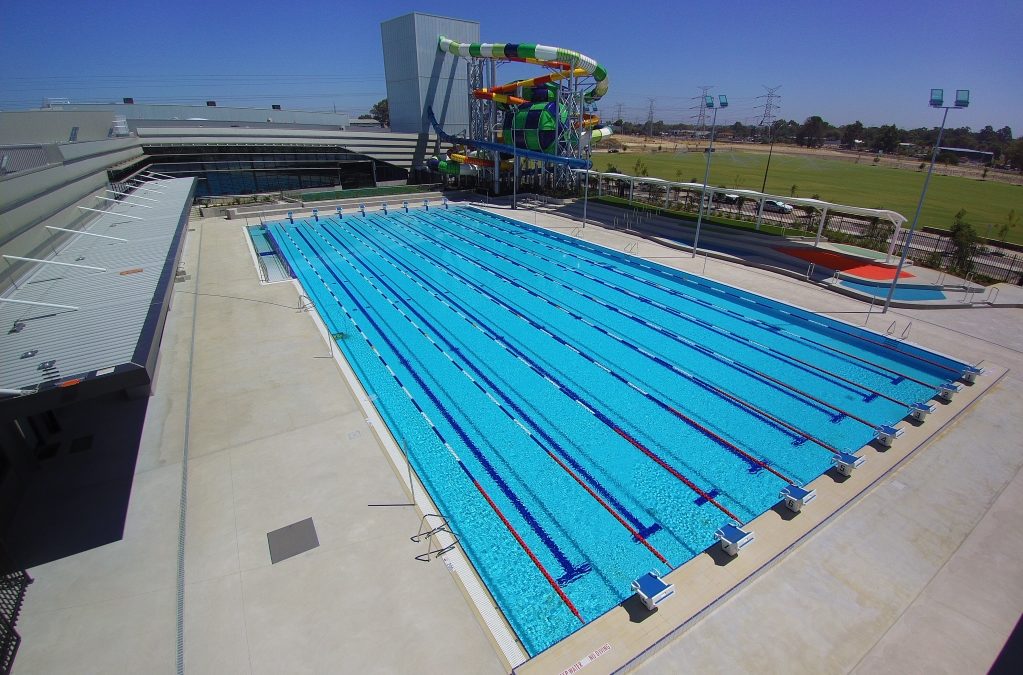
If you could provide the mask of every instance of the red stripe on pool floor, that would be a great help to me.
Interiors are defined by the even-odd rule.
[[[866,263],[861,259],[855,258],[831,251],[819,249],[788,247],[777,247],[776,250],[791,256],[796,257],[826,268],[843,272],[863,278],[875,280],[890,280],[894,278],[896,269],[877,264]],[[915,276],[909,272],[903,271],[898,278],[909,278]]]

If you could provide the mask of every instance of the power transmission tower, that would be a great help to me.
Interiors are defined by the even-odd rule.
[[[757,97],[757,99],[766,99],[764,103],[759,106],[755,106],[755,108],[763,108],[763,113],[758,126],[766,126],[770,128],[773,124],[774,120],[774,112],[781,107],[774,102],[781,97],[777,92],[781,87],[781,85],[772,88],[762,85],[767,92],[765,95]]]
[[[648,98],[649,104],[647,120],[646,124],[647,128],[647,138],[649,139],[652,135],[652,129],[654,117],[654,108],[655,98]]]
[[[697,97],[698,105],[690,108],[698,111],[693,117],[695,121],[694,125],[697,129],[698,135],[702,136],[704,130],[706,125],[706,98],[709,91],[714,86],[700,86],[701,94]]]
[[[615,117],[612,123],[616,123],[620,120],[623,120],[623,104],[619,102],[616,105],[616,110]]]
[[[773,88],[762,85],[768,93],[764,96],[756,97],[766,99],[765,103],[761,106],[756,107],[763,107],[763,114],[758,126],[762,127],[766,126],[770,135],[771,143],[765,169],[762,185],[761,192],[765,191],[770,164],[773,153],[774,137],[773,129],[774,115],[774,111],[781,108],[774,101],[781,98],[776,92],[781,88],[781,84]]]

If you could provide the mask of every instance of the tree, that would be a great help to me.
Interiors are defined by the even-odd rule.
[[[386,98],[373,105],[370,111],[370,117],[378,121],[382,127],[390,127],[388,100]]]
[[[998,226],[998,230],[997,230],[999,238],[1004,246],[1009,230],[1014,228],[1019,223],[1020,219],[1015,210],[1016,209],[1011,209],[1008,213],[1006,221]]]
[[[1007,162],[1016,170],[1023,172],[1023,139],[1015,139],[1008,147],[1005,153]]]
[[[864,127],[860,121],[857,121],[852,124],[843,127],[840,143],[843,148],[853,149],[856,145],[855,141],[860,140],[863,133]]]
[[[796,140],[798,144],[810,147],[819,147],[823,145],[823,141],[826,129],[829,125],[819,116],[811,116],[805,120],[796,133]]]
[[[973,258],[978,248],[980,237],[972,225],[965,221],[966,209],[961,209],[954,217],[953,225],[950,230],[950,235],[953,249],[952,254],[951,269],[965,274],[971,272]]]
[[[873,140],[872,149],[879,150],[891,154],[895,152],[901,139],[901,131],[894,125],[886,125],[879,128],[878,132]]]

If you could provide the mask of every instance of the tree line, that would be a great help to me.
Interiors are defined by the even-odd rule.
[[[767,143],[771,141],[796,144],[808,147],[822,147],[827,140],[843,148],[895,154],[903,142],[909,154],[927,155],[937,140],[939,131],[938,127],[928,128],[901,129],[895,125],[866,126],[859,121],[836,127],[817,115],[807,118],[801,123],[795,120],[777,120],[769,127],[743,124],[739,122],[720,128],[719,132],[729,133],[734,140]],[[1023,171],[1023,138],[1014,140],[1011,128],[1006,125],[997,130],[989,124],[977,132],[968,127],[946,128],[942,140],[942,146],[982,151],[992,153],[990,164]],[[681,135],[695,131],[696,126],[688,124],[666,124],[662,121],[640,124],[619,120],[614,124],[615,130],[625,134],[662,136]],[[955,162],[954,155],[944,153],[940,158]]]

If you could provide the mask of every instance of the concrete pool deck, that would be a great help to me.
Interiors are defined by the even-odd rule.
[[[18,628],[24,639],[15,672],[174,672],[176,655],[177,557],[184,451],[188,449],[183,660],[186,672],[504,672],[509,667],[443,561],[416,562],[425,547],[410,542],[421,520],[401,482],[402,471],[385,456],[354,392],[348,388],[291,283],[259,286],[238,220],[205,219],[192,222],[184,259],[191,278],[178,286],[161,354],[160,374],[147,419],[123,541],[30,570],[34,578]],[[1023,489],[1018,438],[1023,437],[1023,309],[899,310],[867,317],[863,303],[776,274],[716,259],[705,260],[641,239],[540,212],[536,223],[693,272],[789,302],[883,331],[894,320],[913,342],[970,361],[985,359],[1010,371],[907,461],[758,575],[629,667],[652,672],[697,668],[800,672],[987,670],[1023,609]],[[790,522],[769,511],[755,527],[757,543],[723,567],[710,555],[699,556],[700,586],[682,580],[677,597],[651,618],[603,631],[605,623],[630,609],[614,609],[579,633],[523,666],[522,672],[560,672],[608,642],[612,649],[587,665],[586,673],[610,672],[640,650],[630,631],[673,630],[669,607],[719,597],[775,539],[771,529],[808,525],[829,495],[868,484],[867,469],[895,457],[905,436],[839,486],[826,474],[818,499]],[[320,546],[272,566],[265,533],[309,517],[314,519]],[[958,401],[934,414],[963,409]]]

